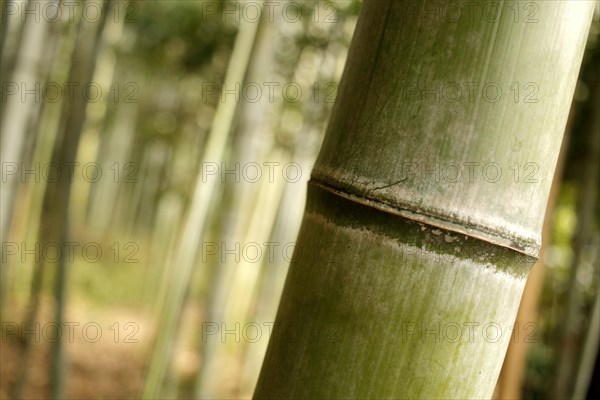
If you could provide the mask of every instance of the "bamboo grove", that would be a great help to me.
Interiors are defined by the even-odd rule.
[[[599,14],[594,1],[334,0],[304,1],[241,0],[155,1],[123,0],[8,0],[2,2],[0,120],[2,147],[0,317],[0,398],[454,398],[585,397],[597,367],[598,307],[598,117]]]

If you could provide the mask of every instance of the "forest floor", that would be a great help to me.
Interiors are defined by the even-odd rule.
[[[82,314],[74,309],[65,320],[62,331],[65,354],[68,367],[65,372],[66,384],[66,397],[72,399],[139,399],[141,391],[144,368],[144,351],[150,338],[148,334],[148,323],[130,310],[107,311]],[[31,347],[26,386],[22,398],[27,399],[50,399],[50,357],[52,346],[56,333],[55,325],[48,322],[42,322],[29,333]],[[20,365],[21,334],[19,324],[4,321],[2,328],[2,339],[0,343],[0,399],[10,399]],[[50,311],[46,301],[46,306],[41,306],[42,321],[49,321]]]

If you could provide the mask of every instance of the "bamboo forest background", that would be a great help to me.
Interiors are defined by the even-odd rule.
[[[306,187],[335,97],[361,4],[359,0],[278,2],[241,1],[8,0],[2,2],[2,133],[2,236],[1,313],[2,325],[0,398],[250,398],[256,383],[303,211]],[[585,397],[591,379],[598,391],[599,275],[598,163],[599,155],[599,23],[596,11],[563,147],[545,237],[543,288],[538,300],[538,316],[528,325],[527,336],[512,340],[528,346],[522,389],[524,398],[552,398],[558,393]],[[511,2],[524,14],[534,2]]]

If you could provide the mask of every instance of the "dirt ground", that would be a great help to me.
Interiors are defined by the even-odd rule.
[[[65,354],[68,367],[66,371],[66,396],[70,399],[140,399],[144,370],[144,351],[147,347],[148,336],[145,332],[146,325],[130,315],[121,314],[116,318],[109,318],[105,315],[100,318],[71,318],[71,333],[68,327],[62,331]],[[30,337],[32,341],[28,367],[27,384],[23,394],[23,399],[50,399],[50,361],[51,343],[56,331],[47,323],[42,323]],[[8,325],[3,321],[2,338],[0,345],[0,399],[10,399],[20,364],[21,333],[11,329],[19,329],[17,324]]]

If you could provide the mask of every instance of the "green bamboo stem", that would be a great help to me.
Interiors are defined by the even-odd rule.
[[[266,263],[262,266],[256,304],[245,321],[251,321],[265,327],[274,321],[285,278],[289,264],[281,256],[277,261]],[[297,236],[302,217],[308,174],[303,174],[303,179],[297,182],[286,182],[280,206],[273,229],[271,241],[277,242],[283,245],[292,244]],[[290,161],[297,163],[302,171],[309,171],[314,163],[316,156],[314,145],[322,140],[321,123],[318,118],[323,114],[327,114],[330,104],[318,104],[313,98],[303,104],[302,108],[303,120],[302,126],[296,134],[303,138],[294,145]],[[246,345],[242,367],[239,389],[241,396],[253,392],[260,372],[256,367],[264,358],[268,343],[267,335],[257,342]],[[339,82],[340,76],[336,76],[338,69],[327,67],[328,58],[332,56],[343,65],[346,57],[341,57],[329,47],[319,54],[320,61],[312,76],[308,80],[316,82]],[[340,37],[345,26],[343,15],[339,15],[337,23],[330,27],[329,37]],[[303,48],[297,53],[302,54]],[[333,39],[330,44],[337,42]]]
[[[71,64],[70,77],[70,82],[79,82],[86,86],[92,82],[102,38],[112,0],[103,0],[100,19],[94,23],[82,20]],[[48,213],[44,217],[44,227],[40,231],[40,237],[47,241],[53,241],[56,237],[63,248],[63,254],[66,254],[66,244],[69,240],[69,209],[71,202],[70,196],[72,188],[71,180],[63,177],[55,184],[49,182],[44,199],[44,211]],[[86,96],[77,96],[72,103],[63,103],[63,109],[61,131],[51,159],[59,165],[66,165],[75,161],[84,124],[88,102]],[[52,347],[50,366],[51,396],[57,399],[65,398],[65,371],[66,367],[63,340],[57,340]],[[57,261],[54,284],[55,316],[54,320],[59,326],[63,324],[65,312],[67,283],[67,276],[70,269],[65,257],[60,257]]]
[[[68,241],[68,214],[72,184],[70,179],[65,173],[52,182],[47,182],[43,197],[38,232],[38,241],[42,247],[47,243],[59,243],[64,255],[68,250],[64,247]],[[101,19],[96,23],[88,23],[81,18],[77,22],[76,38],[72,54],[68,81],[80,83],[83,87],[90,82],[93,76],[100,40],[106,20],[106,10],[111,0],[104,0]],[[57,139],[52,148],[51,161],[57,165],[67,165],[74,162],[85,118],[87,100],[85,96],[76,96],[71,103],[65,100],[61,103],[61,114],[56,133],[51,137]],[[51,394],[53,398],[64,398],[64,354],[61,339],[52,344],[49,369]],[[35,262],[31,285],[31,291],[25,317],[25,325],[30,326],[36,321],[45,269],[50,268],[50,263],[44,260]],[[66,284],[68,269],[68,264],[64,257],[60,257],[55,264],[54,284],[55,314],[54,322],[58,325],[63,323],[66,295]],[[31,345],[28,339],[23,344],[20,357],[21,363],[12,396],[16,399],[21,398],[27,379],[27,368]]]
[[[36,21],[34,16],[28,15],[21,29],[19,41],[20,49],[11,61],[10,54],[4,54],[6,49],[2,48],[3,57],[8,57],[9,65],[4,65],[7,60],[3,59],[3,67],[7,66],[8,70],[2,70],[2,78],[0,83],[5,84],[12,83],[18,85],[16,94],[8,95],[9,90],[8,86],[2,88],[3,94],[7,96],[3,103],[0,125],[1,137],[0,155],[3,163],[20,165],[24,161],[24,151],[27,141],[28,133],[27,129],[30,122],[35,116],[41,105],[30,96],[23,102],[20,90],[22,86],[31,91],[43,75],[42,63],[44,59],[44,37],[48,36],[49,24],[45,21]],[[10,230],[16,193],[19,186],[20,173],[3,175],[2,189],[0,193],[0,236],[3,241],[7,241]],[[4,267],[0,272],[2,278],[0,284],[0,301],[5,300],[6,284],[8,277]],[[3,12],[7,11],[8,4],[2,3]],[[11,23],[17,22],[17,18],[11,17]],[[6,26],[4,22],[2,30],[6,33]],[[8,14],[2,17],[8,19]]]
[[[599,350],[599,345],[598,338],[600,335],[600,295],[596,292],[596,299],[593,305],[590,320],[583,345],[579,364],[575,381],[574,389],[572,399],[587,399],[587,393],[590,389],[594,369],[594,365],[598,356]]]
[[[102,166],[102,170],[110,171],[111,166],[124,169],[130,156],[138,111],[138,103],[131,104],[117,98],[119,104],[115,104],[113,96],[107,96],[102,102],[94,104],[96,112],[91,114],[87,124],[98,128],[89,130],[82,139],[81,150],[79,154],[82,163],[93,161],[97,162]],[[113,208],[117,202],[121,179],[120,173],[115,180],[103,179],[93,184],[84,180],[75,185],[79,190],[77,198],[81,199],[76,208],[80,218],[96,230],[106,234],[107,227],[112,220],[109,216],[113,216]],[[117,49],[127,34],[131,37],[136,36],[125,25],[123,17],[107,21],[104,38],[105,47],[98,56],[98,67],[93,81],[99,83],[103,93],[110,93],[113,83],[120,85],[124,82],[128,82],[126,74],[117,69],[117,65],[119,57]]]
[[[23,150],[25,144],[27,123],[39,105],[34,101],[22,102],[21,96],[18,94],[7,97],[5,105],[6,110],[2,116],[2,148],[1,153],[3,162],[21,162]],[[43,38],[47,34],[48,24],[44,21],[36,22],[34,17],[26,19],[23,29],[23,39],[21,55],[16,62],[15,70],[12,80],[28,88],[34,88],[39,75],[38,70],[43,54]],[[16,187],[18,183],[18,177],[9,177],[3,186],[0,208],[1,221],[0,230],[2,237],[6,237],[8,232]]]
[[[581,315],[582,294],[577,278],[586,248],[593,242],[596,209],[598,196],[598,188],[597,183],[600,176],[600,167],[597,162],[600,157],[600,116],[597,112],[590,116],[586,131],[588,152],[583,159],[582,173],[577,177],[581,191],[577,203],[577,229],[572,241],[573,256],[571,261],[566,302],[562,317],[561,336],[562,342],[558,358],[555,386],[555,393],[558,398],[572,398],[575,388],[578,357],[581,350],[579,343],[583,337],[581,325],[578,321]],[[591,110],[598,110],[600,106],[600,80],[596,79],[591,86]]]
[[[230,159],[230,165],[237,163],[243,166],[267,158],[267,153],[272,145],[272,132],[264,126],[270,109],[269,98],[265,97],[256,102],[243,102],[238,119],[234,151]],[[223,219],[223,229],[220,235],[220,242],[232,247],[235,243],[248,243],[248,227],[256,213],[256,206],[261,200],[257,198],[263,190],[259,183],[242,182],[228,182],[228,186],[225,190],[230,193],[231,202]],[[223,322],[226,314],[225,305],[233,293],[238,298],[234,284],[242,266],[232,260],[221,262],[216,260],[211,263],[211,268],[214,272],[208,284],[209,289],[205,299],[205,310],[203,321],[213,323]],[[264,17],[259,24],[246,78],[247,82],[269,82],[270,68],[274,60],[276,45],[278,38],[271,22]],[[203,339],[201,341],[201,363],[198,369],[195,385],[195,394],[197,398],[213,398],[219,394],[215,374],[219,370],[218,362],[223,359],[223,351],[232,348],[219,341]],[[250,241],[263,243],[255,237],[250,237]],[[262,225],[268,226],[268,222],[263,221]]]
[[[143,393],[143,398],[147,399],[160,397],[160,392],[168,361],[170,349],[183,304],[186,291],[195,262],[197,249],[205,226],[211,199],[220,179],[220,174],[205,176],[200,171],[191,201],[191,206],[187,216],[172,268],[172,276],[169,282],[164,303],[159,318],[156,341]],[[254,42],[258,24],[242,19],[232,53],[225,79],[224,87],[230,88],[243,81]],[[210,132],[202,160],[213,162],[222,161],[237,106],[237,101],[219,103]]]
[[[9,142],[15,143],[13,136],[28,136],[23,132],[19,133],[20,125],[19,119],[29,112],[31,113],[27,128],[31,132],[30,149],[21,141],[22,153],[2,154],[2,162],[16,161],[41,165],[49,161],[55,139],[60,112],[60,103],[51,104],[42,102],[36,107],[31,95],[26,103],[23,112],[16,112],[15,107],[8,111],[18,115],[4,116],[4,107],[0,113],[2,122],[16,131],[8,131],[3,124],[2,135],[2,151],[10,148]],[[1,217],[3,226],[3,240],[7,241],[9,237],[18,242],[20,238],[35,241],[42,200],[46,186],[43,181],[37,182],[27,182],[27,186],[17,185],[28,190],[12,192],[16,187],[11,188],[12,180],[19,180],[20,174],[15,175],[9,175],[3,184],[1,205],[8,214],[8,218]],[[70,29],[62,29],[61,24],[50,24],[45,31],[43,47],[40,53],[28,59],[43,67],[36,68],[36,75],[32,77],[41,82],[55,82],[66,81],[66,76],[62,79],[58,79],[64,62],[69,63],[73,35]],[[12,291],[16,278],[27,280],[27,275],[17,271],[15,266],[5,263],[0,273],[0,318],[2,318],[9,304],[15,301],[14,296],[6,296]],[[13,78],[14,61],[21,58],[16,54],[6,56],[5,52],[12,50],[3,47],[2,52],[2,85]],[[8,41],[18,43],[22,42],[22,31],[26,28],[32,31],[31,22],[36,19],[32,15],[21,27],[9,29],[9,35],[19,36]],[[23,67],[14,77],[21,79],[32,71]],[[7,105],[22,100],[20,94],[8,97]],[[27,45],[41,45],[28,37],[26,41]],[[17,23],[20,16],[12,15],[12,24]],[[26,49],[23,53],[28,54],[33,49]],[[44,24],[37,23],[36,31]],[[25,80],[26,88],[30,83]],[[31,156],[27,156],[29,149]],[[14,196],[18,196],[16,203]],[[11,202],[15,202],[14,207]]]
[[[499,2],[500,16],[494,20],[482,12],[486,2],[474,2],[477,11],[458,20],[421,12],[422,3],[376,0],[364,2],[334,110],[309,186],[308,203],[272,335],[256,389],[254,398],[491,398],[503,362],[526,277],[537,256],[546,204],[594,6],[593,2],[536,2],[537,22],[525,23],[523,14],[516,23],[513,6],[523,12],[524,2]],[[486,174],[482,167],[490,163],[503,174]],[[491,85],[503,91],[499,99],[495,91],[481,92]],[[457,100],[456,83],[463,91]],[[447,2],[433,2],[434,6],[447,6]],[[414,85],[425,92],[414,94]]]

